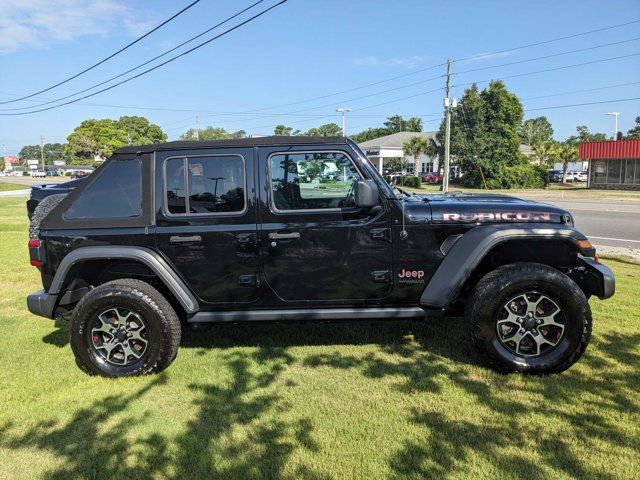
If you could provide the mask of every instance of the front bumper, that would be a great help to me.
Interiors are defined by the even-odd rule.
[[[27,296],[27,306],[29,311],[33,314],[47,318],[54,319],[54,311],[57,298],[57,295],[48,294],[45,290],[40,290]]]
[[[582,285],[586,292],[595,295],[601,299],[611,298],[615,292],[615,278],[610,268],[590,258],[579,257],[582,263],[581,267],[584,267],[584,275],[581,280]]]

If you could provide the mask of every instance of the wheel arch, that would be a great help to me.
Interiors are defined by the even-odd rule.
[[[420,298],[420,304],[423,308],[443,310],[451,306],[461,292],[471,287],[482,276],[498,266],[519,262],[533,262],[546,264],[550,266],[571,268],[576,265],[578,254],[589,257],[595,256],[595,249],[589,246],[588,239],[574,228],[564,225],[530,224],[524,226],[486,225],[473,228],[459,238],[447,253],[426,286]]]
[[[119,278],[137,278],[156,285],[173,305],[189,315],[196,313],[200,308],[197,300],[186,284],[164,258],[149,248],[138,247],[98,246],[96,247],[83,247],[72,251],[64,257],[57,269],[47,293],[56,298],[55,307],[66,302],[78,301],[95,283],[102,283]]]

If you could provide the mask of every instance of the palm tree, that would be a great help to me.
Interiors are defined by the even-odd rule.
[[[567,142],[560,145],[560,147],[558,150],[558,160],[562,163],[563,169],[562,184],[566,183],[566,179],[568,167],[568,163],[576,162],[578,158],[578,146]]]
[[[427,154],[429,147],[429,141],[425,138],[417,136],[413,136],[406,140],[403,144],[403,150],[404,154],[413,156],[414,160],[414,176],[417,177],[420,171],[419,159],[421,154]]]
[[[551,141],[540,143],[534,146],[533,149],[535,155],[539,163],[546,166],[553,167],[553,163],[558,157],[560,146],[558,142],[551,140]]]

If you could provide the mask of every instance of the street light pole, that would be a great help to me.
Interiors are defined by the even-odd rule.
[[[349,108],[343,108],[345,107],[336,109],[336,113],[337,112],[342,114],[342,133],[345,138],[346,136],[346,113],[353,111]]]
[[[614,116],[614,131],[613,140],[617,142],[618,124],[618,117],[620,114],[620,112],[609,112],[605,114],[608,115]]]

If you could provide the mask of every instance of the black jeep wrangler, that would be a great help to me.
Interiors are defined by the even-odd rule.
[[[70,317],[70,342],[79,366],[88,373],[115,376],[153,373],[166,368],[177,355],[182,325],[215,322],[357,319],[404,319],[464,313],[469,341],[480,360],[501,372],[557,373],[571,366],[584,353],[591,331],[590,295],[607,298],[615,293],[612,271],[598,262],[593,245],[574,228],[571,214],[556,207],[506,196],[457,194],[417,195],[390,187],[353,141],[343,138],[277,137],[203,142],[176,142],[120,149],[93,174],[43,216],[29,245],[31,263],[40,269],[44,289],[27,297],[29,311],[48,318]]]

